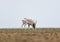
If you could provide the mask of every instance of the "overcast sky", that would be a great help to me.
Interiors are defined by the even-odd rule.
[[[60,27],[60,0],[0,0],[0,28],[7,28],[5,27],[9,28],[8,27],[10,28],[14,27],[12,28],[17,27],[21,27],[22,22],[20,21],[24,18],[30,18],[36,21],[37,19],[37,27]]]

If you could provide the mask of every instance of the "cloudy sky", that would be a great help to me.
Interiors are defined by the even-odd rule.
[[[26,17],[26,18],[30,18],[36,21],[37,19],[37,27],[60,27],[60,0],[0,0],[0,28],[7,28],[5,27],[9,28],[7,27],[11,28],[14,27],[12,28],[17,28],[15,27],[20,28],[22,23],[21,20]]]

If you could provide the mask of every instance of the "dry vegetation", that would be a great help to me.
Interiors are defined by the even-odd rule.
[[[42,28],[43,29],[39,28],[41,29],[34,29],[36,30],[32,29],[0,29],[0,42],[60,42],[60,29],[54,29],[48,28],[50,29],[44,28],[46,29]]]

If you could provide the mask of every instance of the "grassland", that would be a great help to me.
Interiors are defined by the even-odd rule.
[[[50,29],[46,28],[36,28],[38,29],[33,30],[35,29],[0,29],[0,42],[60,42],[60,29],[58,28],[48,28]]]

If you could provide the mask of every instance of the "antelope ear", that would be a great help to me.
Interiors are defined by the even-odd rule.
[[[25,18],[23,19],[28,19],[26,18]]]
[[[23,21],[22,19],[21,21]]]

